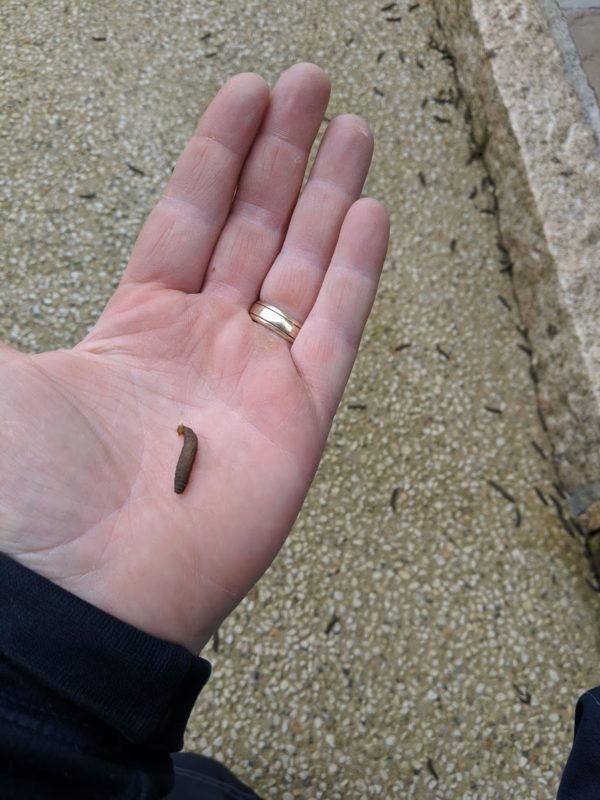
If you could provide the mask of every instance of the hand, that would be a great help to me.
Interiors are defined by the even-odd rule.
[[[387,245],[388,223],[384,209],[373,199],[359,199],[372,154],[372,136],[364,120],[350,114],[330,122],[304,192],[298,197],[309,153],[329,99],[329,81],[314,64],[298,64],[283,73],[271,94],[262,78],[252,73],[237,75],[224,86],[205,111],[162,196],[143,227],[120,284],[93,330],[74,349],[28,355],[0,346],[0,550],[82,598],[140,629],[198,652],[269,565],[289,533],[314,476],[337,405],[343,393],[374,298]],[[249,309],[260,296],[303,324],[293,345],[249,318]],[[197,458],[185,494],[174,494],[173,477],[182,442],[175,431],[180,423],[192,428],[200,440]]]

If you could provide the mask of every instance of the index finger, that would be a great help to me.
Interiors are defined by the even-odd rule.
[[[243,73],[232,77],[217,94],[201,117],[196,130],[179,159],[162,196],[146,221],[136,242],[122,282],[156,282],[168,288],[192,292],[200,285],[215,244],[227,217],[241,170],[269,103],[269,89],[262,77],[253,73]]]

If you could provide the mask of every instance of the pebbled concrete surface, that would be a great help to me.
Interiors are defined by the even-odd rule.
[[[206,102],[228,75],[254,69],[270,80],[296,60],[312,60],[328,69],[334,85],[328,116],[348,111],[364,114],[376,133],[376,153],[367,191],[386,202],[392,217],[392,243],[376,305],[314,485],[290,539],[269,572],[220,631],[218,650],[207,651],[215,670],[190,722],[186,746],[221,758],[266,798],[546,798],[553,795],[570,745],[574,704],[580,693],[598,682],[597,597],[587,586],[578,548],[556,518],[557,487],[537,409],[528,356],[498,239],[493,186],[474,150],[451,63],[429,1],[373,4],[364,0],[323,6],[317,0],[283,5],[266,0],[237,4],[175,0],[167,6],[148,0],[135,4],[49,1],[27,7],[9,0],[0,10],[3,31],[2,172],[0,191],[3,296],[0,300],[0,327],[6,339],[31,350],[70,345],[92,325],[116,282],[141,224]]]

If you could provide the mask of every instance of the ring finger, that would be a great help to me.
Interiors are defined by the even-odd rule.
[[[337,243],[342,224],[350,207],[360,196],[369,167],[373,150],[373,138],[369,127],[360,117],[349,114],[335,118],[327,129],[308,181],[294,211],[283,246],[261,287],[260,300],[275,306],[300,323],[305,320],[317,297]]]

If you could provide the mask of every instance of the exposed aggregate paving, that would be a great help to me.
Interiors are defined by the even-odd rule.
[[[0,206],[2,217],[0,332],[12,344],[32,351],[71,345],[91,327],[118,280],[137,232],[207,101],[229,75],[253,69],[272,82],[283,68],[299,60],[311,60],[328,70],[334,87],[327,117],[350,111],[364,115],[375,132],[376,152],[366,192],[384,201],[392,217],[392,239],[380,292],[315,482],[290,538],[269,572],[221,629],[217,651],[207,649],[215,671],[190,721],[186,746],[221,758],[266,798],[460,798],[553,797],[570,744],[576,696],[598,682],[597,598],[588,587],[578,548],[559,523],[552,497],[557,495],[529,369],[529,359],[497,241],[493,188],[473,150],[468,123],[430,2],[244,2],[57,2],[24,4],[8,0],[0,10],[3,31]]]

